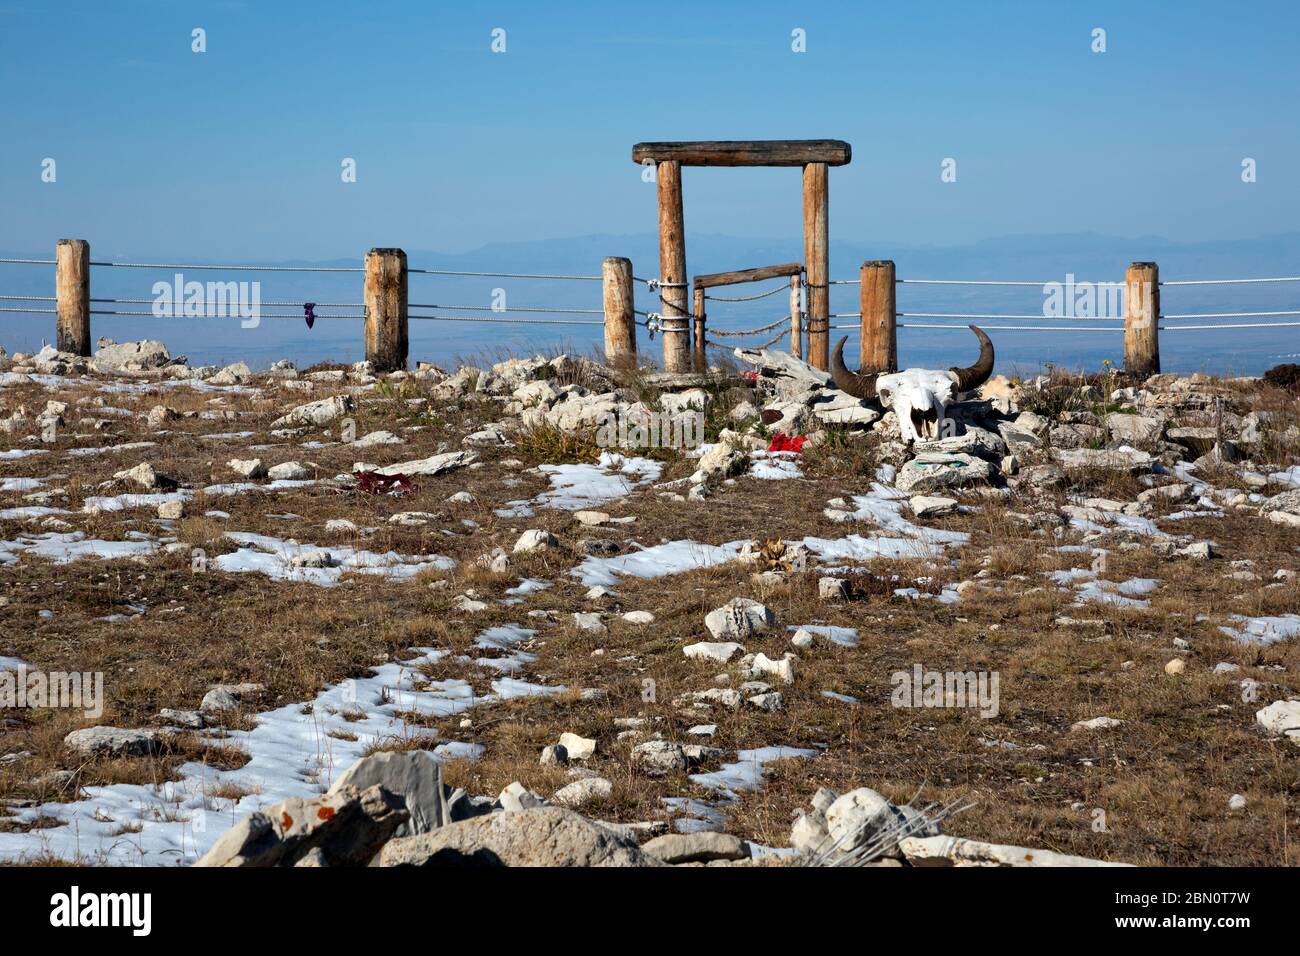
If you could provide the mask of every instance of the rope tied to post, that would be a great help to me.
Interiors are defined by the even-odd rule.
[[[732,297],[716,295],[705,293],[705,298],[711,300],[727,302],[744,302],[762,299],[780,292],[789,291],[790,287],[789,283],[784,282],[768,290],[753,295]]]

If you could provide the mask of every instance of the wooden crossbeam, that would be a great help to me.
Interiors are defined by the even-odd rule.
[[[632,160],[637,163],[675,161],[684,166],[742,167],[786,167],[803,166],[810,163],[824,163],[831,166],[845,165],[851,161],[851,145],[841,140],[767,140],[763,141],[704,141],[639,143],[633,147]]]
[[[804,269],[800,262],[749,269],[695,276],[693,282],[696,289],[700,289],[758,281],[779,277],[800,275]]]

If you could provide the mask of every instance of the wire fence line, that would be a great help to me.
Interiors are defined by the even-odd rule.
[[[1121,316],[1052,316],[1028,313],[896,311],[896,319],[969,320],[1014,323],[984,325],[989,330],[1039,332],[1120,332],[1123,326],[1103,324],[1122,322]],[[604,316],[604,309],[535,305],[508,307],[411,303],[407,309],[486,313],[492,315],[457,315],[408,312],[408,318],[416,320],[497,324],[599,326],[603,320],[520,318],[524,315]],[[1158,314],[1159,330],[1188,331],[1300,327],[1297,321],[1233,322],[1205,321],[1224,319],[1278,319],[1300,316],[1300,309],[1182,313]],[[145,262],[90,259],[90,266],[105,268],[339,274],[365,273],[362,266],[327,266]],[[693,317],[686,307],[664,293],[689,288],[689,283],[632,276],[650,292],[657,294],[663,312],[632,310],[652,338],[658,332],[689,330]],[[565,281],[602,281],[601,275],[529,272],[452,270],[412,267],[407,273],[430,276]],[[1059,280],[959,279],[895,278],[897,285],[1044,288]],[[1229,286],[1300,282],[1300,275],[1215,279],[1161,280],[1160,286]],[[272,300],[261,304],[271,308],[302,308],[304,313],[262,313],[259,318],[304,319],[309,309],[364,309],[363,303]],[[709,334],[722,338],[757,337],[797,321],[799,335],[806,331],[806,313],[794,317],[788,314],[762,326],[740,329],[709,327]],[[753,295],[731,296],[705,293],[705,299],[739,304],[761,300],[792,288],[787,280]],[[215,313],[191,316],[124,309],[89,309],[92,315],[168,318],[223,318]],[[898,321],[898,329],[960,330],[966,326],[941,322]],[[93,305],[151,305],[155,299],[91,297]],[[4,294],[0,302],[57,303],[57,296]],[[0,306],[0,312],[15,314],[57,314],[57,308]],[[31,265],[57,265],[57,259],[5,257],[0,264]],[[364,319],[364,313],[325,313],[314,313],[314,318]],[[828,319],[861,319],[860,312],[835,312]],[[831,279],[826,285],[860,285],[861,279]],[[830,330],[859,330],[859,325],[827,325]],[[784,329],[762,348],[785,336]],[[706,345],[725,347],[707,338]],[[1091,284],[1120,285],[1117,281]]]

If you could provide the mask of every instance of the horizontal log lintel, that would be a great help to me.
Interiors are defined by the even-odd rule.
[[[790,263],[749,269],[695,276],[693,281],[695,288],[700,289],[758,281],[779,277],[798,275],[803,271],[802,263]]]
[[[745,167],[790,167],[818,163],[836,166],[848,164],[851,159],[851,145],[841,140],[765,140],[761,141],[704,141],[639,143],[633,147],[632,158],[635,163],[676,161],[686,166]]]

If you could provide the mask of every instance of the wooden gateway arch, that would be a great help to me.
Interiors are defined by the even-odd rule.
[[[828,167],[848,164],[851,160],[851,144],[837,140],[767,140],[753,141],[647,142],[633,146],[632,161],[642,165],[656,163],[658,206],[664,364],[666,371],[683,372],[691,369],[691,313],[689,309],[681,170],[682,166],[743,167],[803,167],[803,221],[810,363],[823,371],[829,367]],[[703,353],[703,343],[697,343],[698,350]]]

